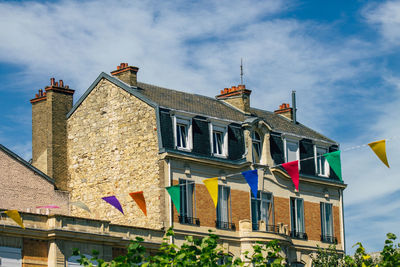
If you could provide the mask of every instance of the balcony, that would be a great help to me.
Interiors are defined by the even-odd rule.
[[[290,231],[290,236],[295,239],[298,239],[307,240],[308,238],[307,234],[302,232],[294,231]]]
[[[200,226],[200,222],[199,218],[190,217],[186,216],[179,216],[178,215],[179,223],[184,224],[192,225],[196,226]]]
[[[321,241],[324,242],[333,244],[337,244],[338,242],[336,237],[327,235],[321,235]]]
[[[215,224],[216,228],[225,230],[229,230],[236,231],[236,227],[234,223],[227,222],[221,221],[217,221],[219,220],[215,221]]]
[[[266,222],[262,221],[258,222],[260,223],[252,223],[252,229],[256,231],[262,231],[272,233],[279,233],[279,226],[275,225],[269,225],[264,223]]]

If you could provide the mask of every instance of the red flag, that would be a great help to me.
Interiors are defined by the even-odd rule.
[[[294,184],[297,191],[299,191],[299,175],[298,160],[297,160],[295,161],[294,161],[282,164],[281,166],[284,168],[291,178]]]
[[[143,212],[145,215],[146,217],[147,215],[146,204],[145,199],[143,193],[143,191],[139,191],[137,192],[129,193],[129,194],[135,201],[139,207]]]

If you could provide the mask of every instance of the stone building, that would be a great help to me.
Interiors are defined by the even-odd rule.
[[[343,219],[343,191],[346,186],[335,174],[321,155],[325,153],[338,150],[339,144],[296,121],[296,110],[284,103],[274,112],[252,108],[250,104],[251,91],[242,85],[224,89],[214,98],[164,88],[137,81],[138,68],[122,63],[110,74],[102,73],[73,106],[73,91],[60,81],[51,80],[51,84],[32,99],[33,136],[32,141],[33,166],[54,180],[57,189],[68,192],[70,202],[81,201],[91,208],[91,213],[70,205],[67,215],[51,215],[46,218],[48,225],[51,220],[59,221],[80,218],[79,224],[94,225],[90,231],[104,232],[104,223],[115,238],[103,248],[108,251],[104,256],[109,257],[120,248],[115,242],[134,236],[135,231],[147,234],[148,242],[156,243],[168,227],[173,226],[177,235],[173,241],[180,245],[185,235],[203,236],[212,228],[221,238],[221,245],[228,252],[239,257],[256,241],[280,240],[283,248],[283,255],[291,266],[311,266],[310,254],[316,251],[317,246],[326,247],[335,242],[340,252],[345,250]],[[300,159],[300,189],[296,191],[290,177],[279,164]],[[203,182],[205,178],[219,177],[219,203],[216,210]],[[240,172],[256,169],[258,174],[258,195],[254,197]],[[164,187],[178,184],[181,186],[181,210],[177,212]],[[127,193],[143,190],[147,205],[146,217]],[[123,207],[125,216],[100,198],[113,195],[117,196]],[[62,247],[55,244],[53,250],[55,256],[64,253]],[[71,222],[71,231],[84,228],[75,228]],[[91,243],[96,244],[95,238]]]

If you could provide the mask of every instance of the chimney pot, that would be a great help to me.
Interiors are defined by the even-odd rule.
[[[55,82],[55,86],[58,87],[58,82]]]
[[[50,85],[53,86],[54,86],[55,82],[55,78],[51,78],[50,81]]]
[[[38,98],[39,98],[39,94],[35,94],[35,97]]]
[[[65,88],[68,89],[69,89],[69,85],[65,85]]]
[[[64,87],[63,80],[59,80],[59,83],[60,87]]]

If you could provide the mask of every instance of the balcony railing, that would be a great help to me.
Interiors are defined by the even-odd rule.
[[[336,237],[327,235],[321,235],[321,241],[324,242],[328,243],[337,244],[338,242]]]
[[[296,239],[300,239],[307,240],[308,238],[307,234],[303,232],[293,231],[291,231],[290,234],[291,237]]]
[[[221,229],[236,231],[236,227],[234,223],[228,222],[220,221],[216,220],[218,221],[215,221],[215,224],[216,228]]]
[[[279,233],[279,226],[275,225],[265,225],[265,229],[260,229],[259,224],[257,223],[252,223],[253,230],[259,231],[263,231],[273,233]]]
[[[190,217],[186,216],[178,216],[179,220],[179,223],[183,224],[187,224],[192,225],[200,226],[200,222],[199,218]]]

